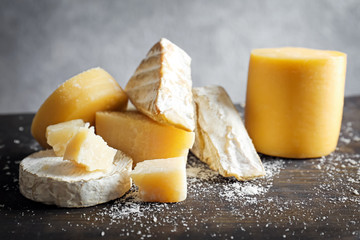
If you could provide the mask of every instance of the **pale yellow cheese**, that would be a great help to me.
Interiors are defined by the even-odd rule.
[[[135,164],[144,160],[164,158],[169,158],[183,156],[187,155],[194,142],[195,136],[194,132],[190,132],[168,125],[161,124],[154,121],[141,113],[134,111],[130,111],[126,112],[96,112],[96,131],[110,146],[123,151],[123,152],[132,157]]]
[[[80,127],[84,127],[85,125],[84,121],[81,119],[75,119],[77,120],[72,120],[65,122],[52,125],[48,126],[46,130],[46,135],[47,143],[51,146],[52,146],[54,151],[56,155],[60,157],[64,156],[65,150],[67,145],[69,141],[78,131]]]
[[[137,164],[136,168],[131,172],[131,177],[136,185],[138,186],[140,198],[144,201],[149,202],[177,202],[185,200],[187,196],[186,167],[186,156],[181,157],[164,159],[147,160]]]
[[[126,109],[128,99],[125,93],[111,75],[101,68],[93,68],[77,75],[68,80],[58,87],[46,100],[40,107],[33,120],[31,128],[31,132],[34,138],[45,148],[49,147],[46,140],[46,130],[47,126],[75,119],[82,119],[92,125],[94,124],[95,116],[95,111],[114,110],[119,110]]]
[[[112,168],[111,167],[117,150],[110,147],[107,144],[102,138],[94,133],[94,128],[81,127],[73,138],[69,142],[67,145],[64,156],[64,160],[68,160],[72,161],[78,165],[85,167],[87,171],[101,170],[105,171]]]
[[[192,89],[191,70],[190,65],[191,59],[183,50],[168,40],[163,38],[153,46],[136,70],[134,74],[126,85],[125,90],[131,101],[139,111],[156,121],[161,123],[173,125],[188,131],[193,131],[195,127],[195,118],[191,87]]]

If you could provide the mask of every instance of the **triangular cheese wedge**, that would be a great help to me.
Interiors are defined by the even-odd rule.
[[[218,172],[225,177],[234,177],[239,180],[248,180],[265,175],[265,172],[261,161],[244,126],[239,114],[225,90],[219,86],[209,86],[193,89],[193,94],[197,112],[197,126],[195,132],[195,142],[192,151],[200,160],[208,164],[210,168]]]
[[[195,127],[194,113],[194,109],[191,88],[192,88],[191,71],[190,67],[191,59],[184,51],[163,37],[159,42],[154,45],[140,64],[126,86],[125,90],[129,98],[135,107],[141,112],[156,121],[161,123],[173,125],[179,128],[189,131],[193,131]]]

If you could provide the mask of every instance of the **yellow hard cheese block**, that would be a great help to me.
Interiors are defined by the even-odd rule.
[[[187,155],[194,142],[195,136],[194,132],[190,132],[168,125],[161,124],[154,121],[141,113],[134,111],[129,111],[125,112],[96,112],[96,131],[110,146],[120,150],[132,157],[135,164],[144,160],[178,157]]]
[[[52,146],[55,153],[57,157],[63,157],[65,152],[66,147],[71,138],[79,131],[80,127],[84,127],[85,125],[84,121],[80,119],[75,119],[77,120],[73,120],[48,126],[46,130],[46,135],[47,143],[51,146]]]
[[[77,75],[68,80],[58,87],[46,100],[40,107],[33,120],[31,128],[31,132],[35,139],[44,147],[48,147],[45,134],[47,126],[75,119],[82,119],[86,122],[90,122],[90,124],[94,124],[95,116],[95,111],[114,110],[121,110],[126,108],[128,99],[125,93],[111,75],[101,68],[93,68]]]
[[[332,152],[336,147],[341,125],[344,95],[344,87],[346,71],[346,54],[335,51],[328,51],[300,48],[277,48],[275,49],[256,49],[251,52],[249,68],[245,114],[245,125],[257,151],[269,155],[291,158],[310,158],[323,156]]]
[[[148,160],[138,163],[134,170],[132,171],[131,176],[134,182],[139,188],[139,195],[142,200],[148,202],[177,202],[185,200],[187,195],[186,170],[186,157],[181,157],[164,159]]]
[[[86,168],[87,171],[102,170],[106,171],[106,170],[110,169],[114,159],[117,150],[110,147],[107,144],[102,138],[94,133],[94,127],[81,127],[73,138],[69,142],[66,147],[64,156],[64,160],[68,160],[72,161],[76,164]]]

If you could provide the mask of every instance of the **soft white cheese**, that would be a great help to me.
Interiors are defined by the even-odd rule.
[[[156,121],[161,123],[173,125],[188,131],[193,131],[195,127],[193,99],[192,98],[192,89],[191,70],[190,66],[191,62],[191,58],[180,48],[166,39],[163,38],[152,47],[145,58],[138,67],[134,74],[126,85],[125,90],[129,98],[135,107],[141,112]]]
[[[265,175],[265,172],[261,161],[243,124],[239,114],[225,90],[219,86],[207,86],[193,89],[193,94],[197,115],[197,126],[195,132],[195,142],[192,151],[200,160],[208,164],[213,170],[218,171],[223,177],[234,177],[239,180],[248,180]]]
[[[25,197],[34,201],[41,202],[46,204],[55,205],[62,207],[84,207],[91,206],[106,202],[123,196],[131,187],[131,181],[130,174],[132,167],[132,160],[119,150],[115,156],[112,167],[107,172],[99,171],[88,172],[83,168],[77,166],[72,162],[56,156],[53,150],[47,150],[35,153],[22,160],[20,164],[19,175],[19,185],[20,191]]]

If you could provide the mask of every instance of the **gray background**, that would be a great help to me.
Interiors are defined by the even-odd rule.
[[[35,1],[1,0],[0,5],[0,113],[24,112],[34,112],[56,87],[70,77],[91,67],[100,66],[112,74],[123,87],[151,46],[162,37],[166,37],[184,49],[192,58],[192,74],[194,86],[216,84],[224,86],[229,93],[234,102],[245,102],[248,61],[251,49],[267,47],[296,46],[343,51],[348,54],[348,65],[346,85],[346,95],[360,94],[360,0],[332,0],[324,1],[304,0],[300,1],[286,0],[259,1],[261,0],[227,1],[200,0],[196,1],[138,1],[102,1],[98,0],[64,1],[55,0]]]

